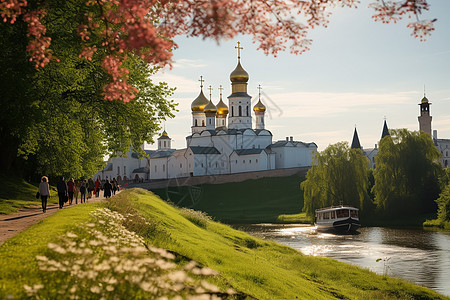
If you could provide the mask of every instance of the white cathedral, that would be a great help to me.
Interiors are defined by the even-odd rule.
[[[273,142],[271,132],[265,128],[264,120],[266,108],[261,101],[260,92],[258,102],[253,107],[255,126],[253,127],[253,120],[251,104],[251,96],[247,94],[247,84],[249,76],[240,63],[240,48],[238,42],[238,62],[236,68],[230,75],[232,92],[228,99],[228,106],[222,101],[222,92],[220,87],[220,99],[216,105],[212,103],[211,95],[208,101],[203,92],[203,80],[201,76],[200,94],[191,104],[192,117],[191,135],[186,137],[186,149],[171,149],[171,140],[165,130],[158,139],[158,150],[144,150],[149,157],[140,157],[132,151],[128,152],[126,157],[115,157],[108,160],[107,166],[96,174],[93,178],[108,179],[116,178],[128,180],[132,179],[151,180],[199,176],[229,174],[311,166],[313,152],[317,152],[317,146],[314,142],[308,143],[296,141],[291,137],[281,141]]]

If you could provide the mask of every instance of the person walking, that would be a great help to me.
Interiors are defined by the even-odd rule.
[[[88,183],[88,194],[87,199],[92,198],[92,194],[94,190],[95,186],[94,182],[92,178],[89,178]]]
[[[57,183],[57,188],[59,200],[59,208],[61,209],[63,208],[66,197],[68,197],[67,192],[67,185],[65,181],[63,176],[60,176],[60,180]]]
[[[111,193],[113,188],[111,182],[110,184],[109,180],[105,180],[107,181],[105,182],[103,188],[104,192],[104,196],[105,198],[109,198],[111,197]]]
[[[113,188],[112,191],[113,189],[113,194],[114,196],[117,190],[118,190],[118,186],[116,178],[113,178],[112,184]]]
[[[86,198],[87,184],[86,180],[83,180],[83,182],[81,182],[80,191],[80,203],[84,203],[86,202]]]
[[[99,197],[100,187],[101,183],[97,177],[97,181],[96,179],[95,184],[94,193],[96,197]]]
[[[49,186],[48,179],[46,176],[43,176],[39,185],[39,193],[41,198],[43,213],[47,212],[46,211],[47,205],[47,200],[50,196]]]
[[[77,204],[78,200],[78,196],[80,191],[81,184],[83,180],[79,179],[78,178],[75,182],[74,193],[75,200],[75,204]],[[80,202],[81,204],[81,199]]]
[[[71,178],[67,183],[67,185],[69,205],[72,205],[74,192],[75,188],[75,184],[73,178]]]

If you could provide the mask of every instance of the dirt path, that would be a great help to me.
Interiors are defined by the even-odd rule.
[[[42,213],[42,208],[29,208],[17,213],[10,214],[6,215],[0,215],[0,245],[4,243],[6,240],[27,229],[32,225],[45,218],[53,214],[58,211],[59,205],[55,204],[47,205],[47,209],[46,213]],[[86,202],[99,202],[105,198],[101,196],[97,198],[91,198]],[[63,209],[75,206],[76,204],[69,205],[65,204]]]

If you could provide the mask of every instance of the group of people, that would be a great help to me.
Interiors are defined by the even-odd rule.
[[[75,180],[72,178],[66,183],[62,175],[56,185],[59,201],[59,208],[62,208],[67,201],[70,206],[75,198],[75,204],[78,204],[78,196],[80,196],[80,203],[85,203],[87,199],[94,197],[100,197],[100,190],[103,190],[104,197],[108,198],[115,194],[119,189],[119,185],[115,177],[112,181],[106,180],[100,181],[98,178],[95,182],[91,178],[87,180],[83,179]],[[49,181],[47,177],[43,175],[39,187],[39,195],[41,199],[43,212],[45,213],[47,208],[47,200],[50,196],[49,185]]]

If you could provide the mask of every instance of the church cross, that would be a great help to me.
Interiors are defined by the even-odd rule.
[[[209,89],[210,93],[210,101],[212,101],[212,95],[211,97],[212,93],[212,86],[210,85],[208,89]]]
[[[243,47],[240,47],[240,43],[238,40],[237,44],[238,45],[234,48],[238,50],[238,60],[240,60],[240,50],[243,50]]]
[[[199,80],[201,83],[200,87],[203,88],[203,84],[204,80],[203,81],[203,76],[200,76],[200,80]]]
[[[222,99],[222,92],[223,88],[221,84],[218,89],[219,89],[220,93],[220,99]]]
[[[259,94],[259,98],[260,100],[261,93],[261,89],[262,89],[261,85],[258,85]]]

